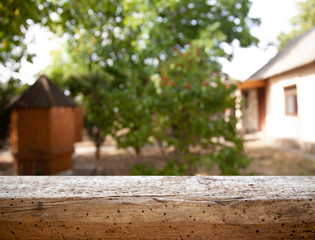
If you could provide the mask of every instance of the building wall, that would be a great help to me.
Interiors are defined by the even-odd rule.
[[[310,149],[312,144],[315,144],[315,106],[314,108],[315,100],[315,63],[303,67],[295,70],[272,78],[268,79],[266,89],[266,118],[265,135],[275,139],[292,141],[291,142],[294,146],[303,148],[304,150],[315,151],[315,149]],[[290,86],[292,85],[296,85],[297,91],[297,96],[298,112],[297,116],[289,116],[285,114],[285,102],[284,87]]]

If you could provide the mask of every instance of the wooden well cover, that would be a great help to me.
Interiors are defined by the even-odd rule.
[[[74,142],[80,140],[82,128],[82,116],[76,105],[72,99],[64,95],[63,91],[59,88],[45,76],[41,76],[37,81],[24,92],[12,101],[10,106],[11,110],[11,143],[12,153],[15,159],[15,167],[18,174],[25,175],[50,175],[59,173],[68,170],[72,168],[72,154],[74,150]]]

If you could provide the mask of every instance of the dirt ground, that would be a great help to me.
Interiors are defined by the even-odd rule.
[[[166,160],[169,156],[161,154],[159,149],[151,147],[143,150],[141,157],[137,157],[135,153],[131,149],[123,150],[117,150],[114,145],[106,145],[101,148],[101,160],[95,160],[95,148],[91,142],[81,142],[76,145],[76,150],[73,156],[73,170],[61,174],[66,175],[129,175],[131,167],[136,163],[152,162],[155,167],[162,167]],[[252,160],[250,166],[245,169],[240,170],[241,175],[315,175],[315,156],[304,154],[300,152],[268,147],[266,145],[249,143],[245,145],[245,152]],[[0,151],[0,175],[15,175],[13,168],[13,159],[10,153],[9,149]],[[207,175],[221,175],[219,170],[215,165],[209,173],[202,170],[196,174]]]

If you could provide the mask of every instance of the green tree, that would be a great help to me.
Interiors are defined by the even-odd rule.
[[[160,174],[193,174],[203,164],[210,167],[215,163],[217,163],[223,174],[237,174],[240,167],[245,167],[249,162],[242,152],[243,148],[242,141],[238,135],[236,129],[237,118],[231,113],[235,112],[235,86],[231,85],[227,86],[224,82],[228,77],[220,73],[218,63],[209,59],[205,48],[191,44],[185,52],[174,50],[172,57],[160,64],[159,75],[152,79],[151,83],[155,92],[150,92],[155,102],[154,107],[154,111],[153,133],[156,138],[160,138],[167,147],[174,147],[176,156],[172,161],[168,162],[162,171],[152,168],[154,167],[143,168],[143,165],[137,166],[133,169],[133,173]],[[203,154],[199,151],[192,151],[199,147],[205,147],[211,153]]]
[[[158,62],[166,59],[172,56],[173,48],[183,51],[188,48],[188,44],[193,41],[206,48],[208,56],[213,58],[222,57],[231,57],[223,48],[224,44],[237,40],[245,47],[258,41],[249,33],[249,25],[260,23],[257,19],[252,19],[247,16],[251,3],[247,0],[240,0],[228,1],[220,0],[215,2],[198,0],[192,1],[171,1],[167,0],[157,1],[88,1],[73,1],[69,0],[61,4],[60,25],[64,31],[68,33],[70,39],[69,44],[69,52],[78,52],[82,55],[76,56],[87,60],[88,64],[94,62],[105,72],[113,76],[115,80],[123,84],[127,99],[140,99],[147,79],[153,74],[157,73],[159,66]],[[139,119],[137,110],[125,112],[120,110],[121,121],[127,127],[129,119]],[[131,144],[138,145],[135,141],[128,141],[128,137],[138,140],[131,133],[117,140],[123,140],[125,147],[127,142]],[[136,131],[142,127],[135,123],[130,126],[134,126]],[[133,101],[139,105],[141,101]]]
[[[132,146],[139,152],[141,147],[153,137],[164,142],[170,146],[175,146],[178,151],[191,156],[189,146],[201,143],[210,135],[209,131],[202,131],[203,136],[199,142],[195,139],[197,130],[193,132],[179,130],[186,129],[191,123],[194,129],[203,125],[190,118],[184,119],[190,114],[203,114],[202,110],[207,106],[196,108],[192,103],[197,94],[196,100],[218,105],[219,110],[211,115],[206,109],[204,115],[216,116],[219,120],[209,124],[223,131],[226,127],[236,125],[232,117],[225,126],[222,113],[224,107],[231,107],[233,100],[232,96],[228,105],[224,99],[230,97],[230,90],[221,85],[216,89],[200,90],[206,86],[200,87],[200,82],[210,70],[221,69],[216,60],[219,56],[231,59],[232,55],[225,51],[224,45],[230,44],[237,39],[243,48],[257,42],[257,39],[250,34],[249,27],[260,22],[247,16],[251,4],[249,0],[236,0],[228,1],[224,0],[210,1],[197,0],[193,1],[158,0],[95,1],[70,0],[58,2],[59,11],[56,31],[64,32],[68,35],[67,56],[76,66],[73,71],[59,63],[58,67],[61,73],[74,76],[72,86],[76,86],[76,81],[84,75],[86,81],[91,81],[89,75],[100,74],[113,77],[112,86],[101,90],[115,92],[111,106],[114,110],[115,119],[109,121],[112,126],[112,133],[116,138],[119,146],[123,147]],[[189,47],[191,41],[198,46],[204,59],[204,65],[197,68],[200,62],[199,56],[193,55],[194,69],[184,81],[186,88],[173,92],[176,87],[171,90],[156,86],[152,82],[148,83],[148,79],[162,79],[168,76],[173,81],[179,81],[177,75],[184,77],[184,73],[179,71],[173,74],[171,69],[167,67],[175,64],[175,60],[180,61],[179,54],[192,53]],[[234,142],[238,147],[227,150],[223,144],[219,149],[218,158],[232,153],[236,157],[241,148],[237,138]],[[216,96],[216,101],[199,97],[199,93],[210,93]],[[183,103],[176,103],[178,114],[172,116],[172,105],[175,98]],[[230,142],[235,132],[227,130],[225,142]],[[237,165],[235,158],[230,157],[231,169],[235,169]],[[100,101],[108,101],[104,92]],[[189,67],[190,62],[184,62],[182,67]],[[185,109],[182,114],[179,110],[180,106]],[[189,172],[193,167],[189,161]],[[82,101],[89,99],[82,96]],[[183,128],[179,124],[186,124]],[[163,68],[166,73],[160,72]],[[94,107],[87,104],[86,107]],[[214,94],[216,90],[219,94]],[[220,95],[223,99],[219,100]]]
[[[57,10],[56,6],[53,1],[37,0],[30,0],[26,1],[20,0],[5,0],[0,2],[0,64],[1,64],[14,70],[19,70],[21,59],[24,58],[31,63],[34,54],[28,52],[25,40],[25,34],[30,27],[35,24],[39,24],[43,26],[50,27],[54,24],[51,17]]]
[[[9,134],[10,114],[10,109],[8,109],[8,105],[11,99],[12,99],[22,91],[26,88],[26,84],[24,87],[21,83],[20,80],[12,78],[7,82],[5,83],[0,82],[0,149],[4,144]]]
[[[116,131],[113,135],[117,142],[117,147],[122,148],[133,147],[138,155],[139,155],[143,146],[151,141],[149,140],[152,135],[152,115],[150,97],[149,95],[148,97],[144,91],[141,95],[137,93],[137,89],[135,87],[122,90],[118,99],[118,106],[119,112],[117,116],[115,127]]]
[[[84,126],[91,139],[94,143],[96,148],[95,157],[98,161],[100,157],[100,149],[105,139],[106,135],[113,134],[114,130],[114,121],[116,118],[117,112],[116,114],[117,108],[116,104],[119,98],[119,93],[118,82],[114,80],[113,76],[101,70],[98,64],[89,59],[89,55],[80,49],[69,54],[62,51],[58,51],[54,53],[54,62],[52,66],[47,67],[45,71],[51,78],[55,82],[65,90],[69,91],[71,97],[76,98],[78,102],[84,110]],[[83,44],[79,46],[83,49]]]
[[[292,26],[292,30],[288,33],[282,32],[278,35],[277,40],[278,38],[278,48],[281,49],[285,46],[292,40],[308,30],[315,26],[315,0],[305,0],[307,1],[302,1],[298,3],[299,7],[299,14],[296,16],[292,18],[291,22]]]
[[[224,1],[226,0],[210,1],[197,0],[193,1],[188,0],[178,1],[173,0],[169,1],[159,1],[133,0],[124,2],[124,7],[128,12],[124,20],[126,24],[134,29],[140,29],[139,36],[134,44],[148,56],[162,58],[170,54],[174,45],[178,50],[186,48],[188,43],[194,40],[198,40],[199,44],[206,46],[213,56],[229,56],[222,47],[224,43],[230,43],[234,40],[238,40],[241,46],[245,47],[259,41],[251,35],[248,28],[252,24],[259,24],[259,20],[247,17],[251,5],[250,1],[244,0]]]
[[[97,160],[100,159],[100,149],[105,139],[106,135],[111,134],[116,113],[115,112],[116,106],[115,108],[116,94],[117,89],[113,87],[113,79],[110,75],[102,73],[89,73],[91,74],[79,75],[74,75],[70,76],[67,80],[67,84],[72,94],[77,96],[81,96],[81,104],[84,109],[84,125],[87,132],[95,144],[96,150],[95,156]]]
[[[85,128],[98,149],[96,155],[99,159],[99,148],[108,134],[112,135],[116,139],[118,148],[132,147],[139,153],[141,148],[147,141],[150,136],[151,126],[151,116],[149,108],[144,99],[146,95],[140,92],[144,89],[137,89],[136,79],[134,83],[114,80],[112,76],[99,68],[98,64],[93,63],[87,64],[81,56],[84,53],[80,52],[72,52],[63,59],[64,53],[60,52],[55,53],[54,64],[46,69],[46,74],[50,75],[52,79],[65,89],[69,91],[72,97],[77,98],[85,110]]]
[[[155,64],[154,60],[167,58],[174,46],[178,49],[185,49],[190,41],[197,40],[211,51],[212,56],[220,56],[231,57],[223,48],[225,43],[231,44],[235,39],[239,41],[241,46],[245,47],[257,42],[258,40],[250,34],[249,26],[260,23],[258,19],[249,18],[248,14],[251,4],[249,0],[234,0],[228,1],[224,0],[212,1],[196,0],[192,1],[188,0],[179,1],[171,0],[157,0],[149,1],[145,0],[109,1],[80,1],[68,0],[60,4],[60,15],[59,26],[68,33],[72,41],[71,46],[77,49],[82,35],[89,35],[88,40],[92,43],[89,54],[94,56],[95,61],[99,62],[106,71],[116,71],[121,68],[126,71],[132,66],[139,65],[149,67]]]
[[[222,47],[224,43],[230,43],[236,39],[245,47],[258,41],[249,33],[249,26],[258,23],[257,19],[249,18],[248,13],[251,4],[249,0],[227,0],[209,1],[197,0],[191,1],[187,0],[181,1],[158,0],[150,1],[143,0],[139,1],[132,0],[118,1],[107,0],[103,1],[92,0],[88,2],[82,0],[52,1],[38,0],[22,1],[7,0],[0,4],[0,19],[1,27],[0,34],[1,46],[0,63],[12,65],[19,62],[23,56],[31,60],[32,55],[28,54],[24,41],[26,32],[34,23],[49,27],[53,31],[60,34],[66,32],[71,41],[72,48],[77,48],[82,34],[89,35],[89,40],[92,44],[88,54],[107,71],[114,72],[121,72],[121,67],[125,70],[136,64],[152,65],[152,59],[163,58],[170,52],[172,47],[183,48],[194,39],[198,39],[215,52],[214,56],[227,55]]]

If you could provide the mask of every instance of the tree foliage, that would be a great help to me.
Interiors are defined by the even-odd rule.
[[[10,110],[8,109],[8,105],[11,99],[18,94],[27,87],[25,86],[27,85],[22,85],[20,81],[20,80],[12,78],[5,83],[1,83],[0,81],[0,149],[4,145],[9,135],[10,119]]]
[[[302,1],[298,3],[299,7],[299,14],[296,16],[292,18],[291,22],[292,26],[292,30],[291,31],[287,33],[283,32],[280,33],[277,38],[279,43],[278,44],[278,48],[281,49],[285,46],[292,40],[308,30],[315,26],[315,0],[305,0],[307,1]]]
[[[81,106],[85,109],[84,120],[84,125],[87,132],[93,141],[95,145],[96,149],[96,159],[98,160],[100,157],[100,148],[103,143],[105,139],[106,135],[111,134],[113,124],[115,117],[115,113],[116,89],[113,85],[113,79],[110,75],[102,73],[88,73],[88,74],[76,76],[70,76],[67,80],[67,85],[73,95],[80,96],[82,97]]]
[[[12,65],[20,61],[23,56],[30,60],[32,55],[28,54],[24,40],[26,31],[35,23],[48,27],[57,34],[66,33],[71,40],[73,48],[80,48],[79,44],[85,35],[90,47],[85,50],[93,61],[97,62],[107,71],[118,72],[122,67],[126,72],[132,65],[150,61],[150,58],[165,58],[171,51],[172,47],[185,48],[188,43],[194,40],[201,41],[215,56],[228,55],[223,48],[223,43],[230,43],[236,39],[245,47],[258,41],[249,33],[249,26],[259,23],[258,19],[249,18],[248,13],[251,4],[249,0],[233,0],[229,1],[223,0],[210,1],[196,0],[192,1],[162,0],[147,1],[125,0],[118,1],[108,0],[102,1],[92,0],[88,2],[81,0],[54,1],[36,0],[25,1],[17,0],[6,0],[0,4],[0,42],[1,46],[0,63]]]
[[[22,0],[5,0],[0,2],[0,62],[1,64],[14,70],[18,70],[20,66],[20,63],[23,58],[30,62],[35,55],[27,51],[27,46],[25,40],[25,35],[28,29],[34,24],[40,24],[43,26],[50,27],[54,24],[51,16],[53,16],[56,11],[56,6],[52,1],[38,0],[30,0],[26,1]]]
[[[148,93],[148,98],[152,99],[153,124],[153,136],[162,142],[166,148],[171,147],[175,149],[176,157],[166,163],[162,171],[151,166],[136,165],[132,170],[134,174],[138,174],[144,171],[147,174],[160,175],[165,173],[173,175],[182,174],[193,174],[201,164],[211,167],[216,162],[224,174],[236,174],[239,167],[244,167],[249,162],[242,153],[242,140],[238,135],[236,129],[237,118],[232,114],[235,110],[235,86],[228,86],[224,83],[227,77],[218,70],[218,65],[208,59],[204,48],[190,44],[190,47],[184,53],[175,49],[172,56],[167,61],[160,63],[159,74],[152,77],[151,86],[147,86],[152,91]],[[208,153],[201,154],[201,151],[194,151],[198,146],[211,151]]]
[[[143,64],[145,60],[145,66],[150,65],[150,59],[165,58],[171,53],[174,46],[179,49],[185,49],[188,43],[195,40],[207,47],[207,51],[214,56],[228,56],[223,47],[225,42],[229,44],[234,40],[238,40],[243,48],[258,41],[249,33],[249,26],[259,23],[259,21],[248,17],[250,2],[245,0],[224,1],[226,0],[210,1],[197,0],[193,1],[186,0],[182,1],[168,0],[149,1],[145,0],[111,1],[80,1],[68,0],[61,6],[60,25],[72,37],[72,48],[77,48],[83,36],[89,35],[87,39],[91,46],[87,50],[94,60],[101,64],[106,71],[114,71],[118,68],[129,69],[133,65]]]
[[[57,51],[53,53],[54,59],[53,65],[47,67],[45,71],[51,78],[55,82],[64,89],[68,91],[71,97],[76,99],[84,110],[84,126],[88,134],[95,144],[96,150],[95,158],[100,159],[100,148],[105,139],[106,135],[112,134],[113,128],[113,123],[116,116],[115,111],[115,103],[119,97],[118,95],[119,83],[109,74],[101,70],[99,66],[86,57],[85,53],[81,51],[82,45],[80,50],[74,51],[70,54],[63,51]]]

